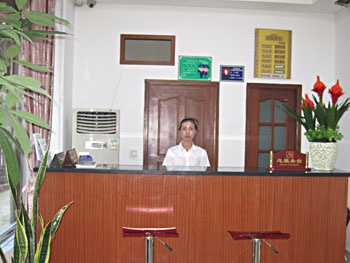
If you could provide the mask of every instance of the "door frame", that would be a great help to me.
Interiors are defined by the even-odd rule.
[[[259,111],[259,106],[258,102],[260,97],[258,91],[265,89],[292,90],[295,92],[295,101],[294,105],[287,105],[292,109],[300,115],[300,101],[302,89],[302,85],[298,84],[280,84],[258,83],[247,83],[246,98],[246,120],[245,143],[245,167],[257,167],[257,161],[258,163],[257,154],[258,150],[257,145],[258,138],[251,135],[252,124],[253,125],[259,122],[259,118],[258,114],[253,114]],[[301,141],[301,125],[289,116],[287,114],[287,122],[295,122],[295,131],[290,131],[295,133],[295,146],[290,150],[300,151]],[[250,159],[254,159],[256,165],[252,166]]]

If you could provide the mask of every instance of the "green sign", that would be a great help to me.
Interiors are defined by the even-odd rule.
[[[179,80],[190,80],[209,81],[211,80],[212,64],[212,59],[211,57],[207,57],[185,56],[179,56]]]

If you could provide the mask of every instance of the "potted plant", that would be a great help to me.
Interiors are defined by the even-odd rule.
[[[301,101],[301,114],[299,114],[287,107],[285,109],[287,113],[304,127],[305,131],[305,135],[310,144],[310,154],[314,169],[321,170],[330,170],[334,169],[338,148],[337,142],[343,138],[343,135],[340,131],[339,122],[341,118],[350,106],[350,101],[348,97],[342,102],[337,101],[344,93],[340,85],[338,80],[328,91],[331,101],[325,102],[324,99],[324,94],[327,86],[321,81],[318,75],[312,91],[316,93],[316,95],[312,95],[312,99],[310,99],[307,93]]]
[[[29,155],[31,143],[29,137],[22,124],[23,120],[48,129],[50,128],[48,124],[36,115],[24,111],[18,108],[21,103],[24,96],[32,97],[31,92],[39,93],[51,99],[49,94],[41,87],[41,83],[34,78],[12,73],[9,69],[12,63],[38,71],[46,72],[50,72],[50,70],[40,65],[36,65],[24,60],[21,60],[22,42],[27,41],[32,44],[38,39],[46,39],[51,34],[64,34],[63,32],[55,31],[55,23],[59,22],[69,26],[69,22],[50,14],[33,11],[24,11],[23,7],[27,4],[27,0],[16,0],[16,9],[2,2],[0,4],[0,42],[6,42],[7,48],[0,50],[0,147],[5,157],[6,165],[6,172],[12,195],[16,208],[16,226],[13,262],[17,263],[22,262],[48,262],[50,255],[50,245],[64,213],[72,203],[70,203],[63,207],[52,220],[45,227],[43,219],[39,216],[40,225],[42,226],[41,235],[38,241],[37,236],[37,218],[38,214],[37,207],[37,200],[40,188],[45,176],[47,157],[46,153],[37,174],[37,180],[35,185],[33,205],[33,213],[30,217],[24,207],[20,194],[17,191],[21,176],[19,165],[16,154],[17,151],[25,156]],[[47,28],[46,30],[33,30],[33,25],[38,25]],[[0,248],[0,258],[6,263],[5,255]]]

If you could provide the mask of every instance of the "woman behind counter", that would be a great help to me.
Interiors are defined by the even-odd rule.
[[[167,166],[167,170],[175,170],[198,171],[205,171],[210,165],[207,153],[204,149],[194,144],[193,141],[198,131],[198,120],[194,118],[190,117],[185,117],[181,121],[178,129],[181,137],[181,141],[179,145],[174,146],[168,149],[165,158],[163,162],[163,166]]]

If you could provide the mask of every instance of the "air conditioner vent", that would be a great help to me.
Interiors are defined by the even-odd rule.
[[[76,117],[76,132],[80,134],[116,134],[117,132],[117,112],[99,111],[78,111]]]
[[[116,109],[104,109],[82,108],[77,109],[73,109],[72,124],[72,147],[76,150],[78,154],[82,152],[88,152],[93,158],[93,160],[99,164],[119,164],[119,148],[120,130],[119,126],[120,120],[120,110]]]

